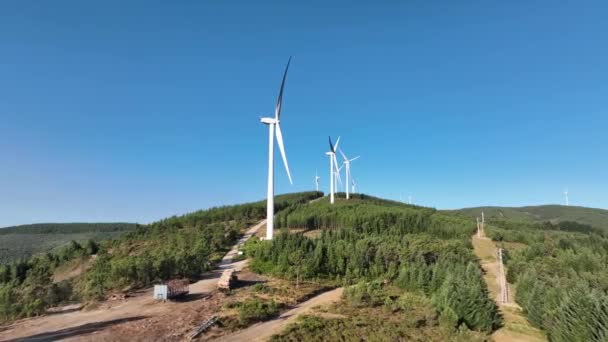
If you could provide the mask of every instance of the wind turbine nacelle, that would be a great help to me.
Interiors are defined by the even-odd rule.
[[[260,121],[265,124],[273,124],[277,123],[277,120],[274,118],[261,118]]]

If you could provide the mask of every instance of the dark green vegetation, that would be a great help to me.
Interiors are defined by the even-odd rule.
[[[149,225],[141,226],[115,240],[107,240],[97,244],[92,242],[82,246],[75,241],[59,251],[33,257],[26,261],[17,262],[0,267],[0,319],[4,320],[41,314],[50,306],[73,300],[103,299],[110,291],[121,291],[150,285],[156,282],[176,278],[195,278],[212,266],[248,226],[266,217],[265,200],[252,203],[214,208],[165,219]],[[53,284],[53,273],[64,265],[75,261],[90,262],[90,267],[81,275]],[[308,192],[277,196],[275,203],[276,209],[280,210],[309,201],[323,194],[315,192]]]
[[[357,196],[349,201],[339,200],[332,206],[325,200],[293,206],[279,213],[276,222],[283,227],[306,228],[312,230],[322,230],[318,238],[310,238],[302,233],[289,233],[285,230],[272,241],[250,240],[245,250],[252,259],[251,268],[255,271],[295,279],[316,280],[355,286],[345,291],[346,300],[349,305],[374,311],[379,305],[397,310],[395,314],[402,318],[390,324],[404,324],[401,329],[412,329],[406,313],[399,309],[400,297],[417,296],[426,308],[432,308],[418,328],[439,329],[438,322],[443,322],[448,335],[459,329],[465,331],[470,330],[489,333],[502,323],[495,304],[489,297],[478,261],[473,252],[470,237],[475,227],[474,222],[462,216],[442,214],[433,209],[411,206],[367,196]],[[377,340],[391,340],[394,336],[387,333],[392,329],[389,324],[381,333],[387,335],[374,335]],[[339,329],[355,322],[346,323],[332,328]],[[325,322],[314,326],[322,327],[334,323]],[[297,340],[296,335],[283,338]],[[348,334],[341,330],[335,334]]]
[[[253,298],[238,304],[237,308],[239,315],[239,322],[242,326],[246,326],[252,323],[259,321],[263,321],[278,315],[279,311],[279,306],[272,300],[268,302],[264,302],[256,298]]]
[[[9,227],[0,229],[0,264],[29,258],[35,254],[47,252],[66,245],[71,241],[75,241],[80,243],[84,243],[89,240],[98,241],[109,239],[117,238],[124,233],[135,229],[137,225],[128,223],[71,223],[61,224],[49,223],[47,224],[35,224]]]
[[[575,222],[608,231],[608,210],[573,206],[551,205],[544,205],[540,206],[516,207],[480,207],[463,209],[456,211],[472,217],[479,216],[480,218],[483,210],[486,219],[503,219],[511,221],[530,222],[550,222],[555,224],[562,221]]]
[[[508,270],[507,277],[509,282],[515,284],[516,292],[515,300],[519,303],[532,324],[546,331],[550,341],[608,341],[608,236],[607,232],[583,223],[569,222],[562,221],[558,223],[496,219],[491,219],[486,229],[486,234],[494,240],[506,247],[507,254],[506,263]]]

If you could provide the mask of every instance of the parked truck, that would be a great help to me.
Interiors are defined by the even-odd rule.
[[[168,281],[164,284],[156,285],[154,287],[154,299],[159,300],[166,300],[173,299],[178,297],[183,296],[189,293],[189,279],[176,279]]]
[[[227,269],[225,270],[224,270],[219,280],[217,285],[219,290],[226,291],[230,290],[236,280],[236,276],[234,273],[234,269]]]

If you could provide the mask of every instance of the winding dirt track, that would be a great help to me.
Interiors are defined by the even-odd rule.
[[[307,313],[313,308],[317,306],[333,303],[339,301],[343,292],[343,288],[338,288],[321,294],[310,299],[285,312],[275,319],[253,325],[250,327],[219,339],[217,341],[225,342],[252,341],[262,341],[266,340],[273,335],[279,333],[289,324],[295,321],[299,315]]]
[[[173,302],[159,303],[152,298],[152,288],[143,291],[135,297],[115,303],[111,302],[105,302],[97,309],[89,311],[75,311],[45,316],[17,321],[7,326],[0,327],[0,341],[54,341],[59,340],[74,341],[91,339],[91,333],[99,333],[105,335],[111,335],[111,330],[114,325],[134,321],[146,319],[164,314],[172,310],[179,310],[183,303]],[[252,236],[261,227],[265,224],[267,220],[263,220],[249,229],[224,257],[216,269],[203,275],[201,280],[190,285],[190,296],[194,297],[214,291],[223,270],[230,268],[240,271],[247,264],[247,260],[232,263],[232,258],[237,254],[239,246]],[[120,340],[120,336],[116,338],[108,340]]]

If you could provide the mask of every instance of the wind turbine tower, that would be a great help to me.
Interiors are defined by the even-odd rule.
[[[320,176],[319,178],[318,173],[316,170],[315,177],[315,182],[316,190],[318,193],[319,189],[319,182]]]
[[[408,204],[410,204],[411,206],[412,202],[412,197],[410,194],[408,197]]]
[[[293,184],[290,173],[283,143],[283,138],[280,126],[280,115],[284,86],[291,58],[290,57],[286,66],[283,76],[277,102],[275,110],[275,116],[272,118],[261,118],[261,122],[269,126],[269,148],[268,171],[267,204],[267,229],[266,240],[272,240],[274,227],[274,145],[275,131],[278,145],[290,183]]]
[[[330,203],[333,204],[334,202],[335,180],[334,167],[337,172],[337,168],[336,151],[340,141],[340,137],[338,137],[335,147],[333,144],[329,136],[329,141],[330,151],[326,152],[326,154],[329,158],[330,164]]]
[[[566,188],[564,192],[565,200],[565,205],[568,206],[569,206],[569,200],[568,193],[568,189]]]

